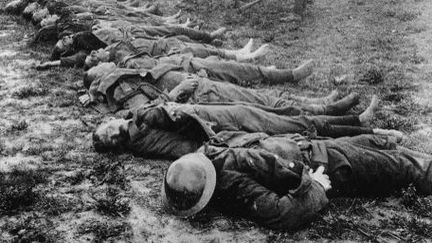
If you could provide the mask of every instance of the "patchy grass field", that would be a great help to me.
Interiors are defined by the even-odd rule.
[[[313,241],[341,240],[382,242],[391,241],[419,241],[432,239],[432,197],[417,197],[412,187],[387,198],[341,198],[331,200],[330,205],[314,223],[296,232],[281,232],[268,230],[246,220],[222,215],[212,208],[191,219],[178,219],[163,213],[159,196],[161,182],[169,161],[146,160],[127,155],[99,155],[92,150],[90,134],[103,117],[94,111],[82,108],[77,99],[77,92],[81,85],[81,71],[61,68],[37,73],[32,67],[35,62],[47,59],[52,45],[28,45],[34,28],[20,17],[0,15],[0,240],[8,242],[65,242],[90,241],[151,242],[287,242],[300,240]],[[232,0],[159,0],[163,13],[173,13],[179,9],[202,22],[203,29],[215,29],[221,25],[230,28],[225,41],[225,47],[239,47],[253,37],[258,44],[271,43],[271,54],[254,62],[281,67],[293,67],[312,57],[317,61],[316,73],[296,86],[291,85],[272,87],[310,95],[324,95],[337,88],[342,95],[354,91],[363,95],[362,103],[354,112],[360,112],[368,103],[372,94],[378,94],[382,101],[380,110],[373,124],[378,127],[400,129],[408,134],[403,144],[416,150],[432,153],[431,133],[431,76],[432,44],[432,2],[425,0],[345,0],[318,0],[309,5],[302,22],[291,16],[292,1],[268,0],[240,14],[234,9]],[[0,0],[0,7],[4,6],[6,0]]]

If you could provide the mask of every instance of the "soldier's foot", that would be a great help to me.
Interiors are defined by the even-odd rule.
[[[220,28],[210,33],[210,37],[213,39],[219,38],[223,36],[223,34],[228,30],[224,27]]]
[[[312,74],[314,67],[314,60],[312,59],[310,59],[296,68],[292,70],[294,81],[300,81],[300,80],[305,78]]]
[[[359,93],[353,92],[343,98],[335,102],[336,103],[337,103],[341,102],[349,104],[348,103],[352,106],[358,105],[360,101]]]
[[[179,22],[179,18],[181,14],[181,10],[180,10],[175,14],[170,16],[166,16],[160,17],[166,22],[164,23],[171,24],[178,24]]]
[[[258,49],[251,53],[254,57],[255,58],[266,55],[269,52],[270,48],[269,44],[265,44],[261,46]]]
[[[246,54],[251,53],[254,41],[253,38],[250,38],[248,42],[243,48],[239,50],[241,52],[239,53]]]
[[[359,116],[360,123],[364,126],[366,126],[370,125],[370,122],[373,118],[375,114],[375,113],[378,109],[379,100],[377,96],[375,95],[374,95],[368,108],[362,113]]]
[[[391,129],[391,130],[376,128],[374,130],[373,128],[373,133],[379,135],[392,136],[396,138],[396,140],[398,143],[401,142],[404,136],[404,134],[400,131]]]
[[[184,22],[186,23],[180,24],[179,25],[180,27],[189,28],[190,28],[194,27],[192,22],[190,18],[186,18],[188,19]]]
[[[227,53],[235,56],[238,61],[246,60],[248,59],[247,54],[248,56],[251,52],[253,44],[253,38],[250,38],[248,42],[243,48],[236,50],[226,50]]]
[[[240,61],[253,59],[262,56],[266,55],[269,51],[269,45],[267,44],[265,44],[263,45],[255,51],[251,53],[243,54],[238,54],[237,56],[237,60]]]
[[[180,18],[181,14],[182,11],[180,9],[178,12],[171,16],[171,17],[176,19]]]
[[[339,94],[340,93],[336,90],[333,90],[329,95],[323,98],[324,103],[327,104],[332,103],[336,101]]]
[[[328,111],[327,115],[335,115],[335,116],[344,114],[353,107],[359,104],[359,95],[356,93],[352,93],[339,100],[328,105],[327,106]]]
[[[303,103],[325,105],[329,105],[334,103],[337,102],[337,98],[339,94],[337,90],[333,90],[330,94],[324,97],[320,98],[305,98],[299,97],[301,98],[296,98],[296,96],[292,96],[293,99],[293,97],[298,100],[299,100]]]

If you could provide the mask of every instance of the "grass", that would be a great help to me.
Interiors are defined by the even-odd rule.
[[[64,195],[60,195],[56,194],[52,195],[45,195],[41,194],[38,199],[37,203],[35,205],[35,209],[38,209],[39,212],[43,212],[48,217],[58,216],[65,213],[72,212],[78,212],[83,210],[84,206],[82,202],[77,198]]]
[[[10,172],[6,172],[0,173],[0,215],[6,215],[19,213],[20,210],[24,210],[35,203],[40,195],[35,191],[37,186],[40,184],[46,183],[45,174],[44,172],[36,170],[29,170],[25,168],[21,167],[22,168],[15,168]]]
[[[33,214],[28,214],[17,217],[18,218],[9,219],[7,225],[2,229],[14,236],[10,240],[14,242],[46,242],[48,243],[61,241],[62,239],[60,233],[54,229],[52,221],[41,215],[37,213],[31,213]]]
[[[126,238],[130,237],[130,226],[126,222],[114,221],[111,220],[101,221],[93,219],[89,219],[82,223],[78,228],[78,234],[93,234],[94,237],[93,242],[100,242],[108,240],[113,240],[117,238],[115,237],[121,236],[118,238]]]
[[[162,179],[169,162],[106,154],[100,155],[92,151],[90,134],[103,116],[80,106],[76,94],[80,87],[81,70],[57,68],[39,73],[28,66],[22,66],[13,60],[47,60],[52,45],[42,43],[27,45],[10,44],[22,39],[34,29],[21,18],[1,15],[0,29],[14,28],[14,32],[0,43],[2,49],[19,51],[20,55],[0,61],[0,67],[27,71],[18,85],[10,88],[0,83],[1,98],[6,100],[0,107],[3,115],[0,119],[0,155],[10,158],[25,158],[40,159],[41,170],[20,170],[0,173],[0,220],[1,240],[29,242],[94,241],[132,241],[137,238],[155,242],[181,240],[181,235],[205,242],[243,241],[260,242],[324,241],[417,241],[431,238],[431,198],[419,196],[410,188],[389,198],[333,198],[328,208],[312,224],[293,232],[276,231],[265,229],[250,221],[223,214],[212,208],[188,220],[180,220],[166,214],[162,208],[159,195]],[[365,108],[372,94],[378,94],[381,99],[381,109],[373,123],[377,127],[398,129],[408,132],[415,131],[415,126],[429,110],[418,105],[413,97],[418,88],[414,83],[413,67],[426,61],[406,36],[410,34],[424,32],[426,27],[413,24],[419,13],[414,9],[415,3],[408,1],[385,0],[316,1],[308,8],[302,21],[291,20],[289,15],[293,1],[268,0],[240,14],[228,1],[183,0],[177,1],[159,0],[164,12],[173,12],[180,7],[185,14],[202,20],[202,28],[213,30],[222,25],[230,29],[226,36],[224,48],[237,48],[245,44],[250,37],[256,38],[255,47],[263,43],[271,43],[271,54],[253,62],[282,67],[292,67],[309,58],[317,59],[317,69],[311,77],[299,84],[270,87],[312,96],[321,96],[336,88],[343,95],[353,91],[360,93],[363,98],[359,107],[352,112],[357,113]],[[245,82],[247,87],[265,87],[269,86]],[[410,141],[410,147],[416,147],[419,141]],[[140,221],[131,224],[137,216]]]
[[[114,185],[118,186],[123,189],[127,189],[128,181],[124,172],[124,166],[121,160],[114,163],[109,159],[104,159],[96,162],[94,166],[91,174],[94,179],[95,183],[101,184],[106,183],[109,185]]]
[[[11,125],[10,130],[13,131],[22,131],[28,128],[28,126],[29,126],[27,121],[26,120],[22,120],[18,122]]]
[[[49,91],[48,87],[47,87],[40,85],[36,85],[32,86],[29,86],[21,87],[17,90],[12,92],[12,97],[19,99],[25,99],[30,97],[39,96],[43,96],[47,95]]]
[[[419,217],[423,217],[432,218],[432,197],[422,197],[417,194],[415,189],[414,187],[410,187],[404,190],[403,189],[401,205],[402,204],[403,205],[412,212]]]

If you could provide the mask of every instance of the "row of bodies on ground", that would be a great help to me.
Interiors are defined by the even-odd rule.
[[[432,194],[432,169],[430,156],[405,149],[397,145],[403,135],[397,131],[366,127],[379,105],[375,96],[369,107],[359,115],[345,115],[347,111],[359,103],[359,96],[353,93],[339,100],[337,91],[324,98],[309,98],[273,89],[254,89],[241,87],[253,83],[283,84],[287,82],[296,83],[309,76],[313,71],[314,61],[308,61],[293,70],[251,64],[246,61],[266,54],[269,50],[266,44],[252,51],[253,41],[249,41],[243,48],[236,50],[217,48],[226,29],[222,28],[210,33],[193,27],[193,21],[180,22],[180,13],[170,16],[162,16],[156,5],[143,5],[138,1],[84,1],[75,3],[56,1],[34,2],[27,0],[14,0],[4,8],[9,13],[21,14],[40,27],[34,41],[57,40],[50,60],[35,67],[41,70],[58,66],[84,68],[83,91],[80,100],[84,105],[105,113],[114,113],[125,118],[113,119],[100,125],[93,134],[94,148],[100,152],[128,152],[144,157],[151,155],[175,160],[170,166],[165,175],[161,196],[168,212],[181,216],[190,216],[200,212],[212,199],[224,210],[242,215],[269,227],[279,229],[294,229],[313,219],[328,203],[328,198],[343,195],[381,195],[413,183],[419,193]]]

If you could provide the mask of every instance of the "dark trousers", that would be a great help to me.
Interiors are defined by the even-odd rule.
[[[185,40],[189,39],[195,41],[200,41],[204,43],[210,43],[213,39],[209,33],[203,31],[197,30],[191,28],[187,28],[176,26],[140,26],[136,27],[131,31],[134,37],[138,38],[143,37],[141,38],[152,37],[164,37],[181,36],[185,36],[188,38],[181,40]]]
[[[339,117],[325,116],[283,116],[264,111],[258,108],[240,105],[185,105],[183,109],[189,109],[188,113],[194,113],[201,118],[214,124],[212,129],[216,132],[225,130],[232,131],[263,132],[271,135],[276,134],[293,133],[316,132],[320,136],[338,137],[372,133],[372,129],[355,126],[359,124],[358,116],[343,116]]]
[[[190,64],[191,72],[197,72],[201,70],[205,70],[210,78],[226,81],[237,84],[242,84],[246,81],[251,82],[265,82],[271,84],[278,84],[295,81],[293,75],[292,70],[288,69],[272,69],[261,66],[245,63],[238,63],[240,62],[221,60],[214,57],[208,58],[192,58]]]
[[[310,116],[306,117],[314,124],[318,136],[329,137],[336,138],[346,136],[354,136],[364,134],[373,134],[373,129],[366,127],[362,127],[358,116],[352,115],[348,115],[344,116]]]
[[[364,135],[351,138],[341,138],[333,140],[325,141],[329,163],[329,174],[333,188],[331,195],[346,195],[351,196],[368,195],[381,196],[389,193],[396,189],[407,186],[412,183],[416,188],[419,193],[428,195],[432,194],[432,157],[428,155],[415,152],[405,149],[397,149],[396,145],[385,136],[369,135]]]

